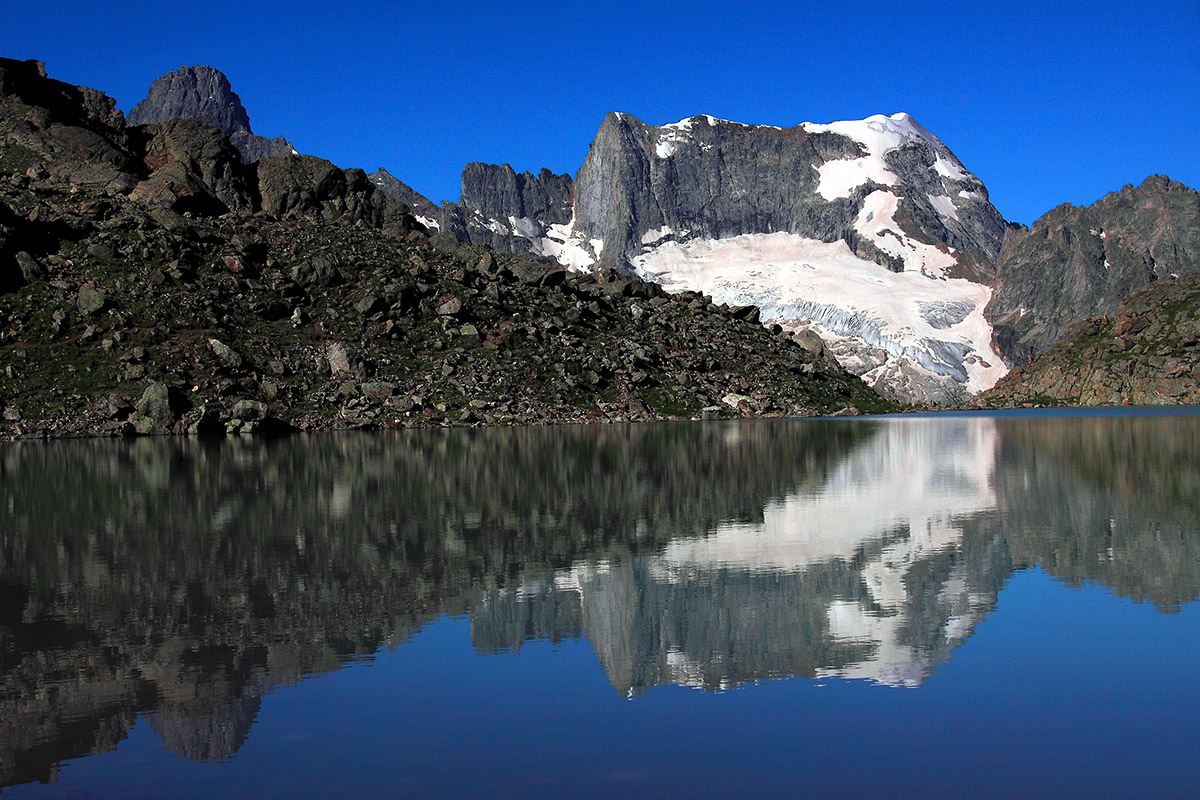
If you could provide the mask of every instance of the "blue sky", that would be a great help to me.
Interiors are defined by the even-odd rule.
[[[226,2],[189,3],[4,0],[0,56],[43,60],[51,77],[107,91],[128,112],[156,76],[180,65],[209,64],[225,71],[247,108],[256,134],[287,137],[300,151],[369,170],[382,166],[434,200],[457,199],[461,167],[468,161],[507,162],[520,169],[575,173],[606,111],[620,110],[656,125],[702,112],[737,121],[785,126],[907,111],[937,136],[988,186],[992,201],[1007,219],[1028,223],[1060,202],[1087,203],[1156,172],[1200,188],[1200,2],[927,3],[915,2],[728,3],[542,2]]]

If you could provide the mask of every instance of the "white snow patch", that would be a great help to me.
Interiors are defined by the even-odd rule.
[[[599,252],[596,248],[594,242],[602,242],[598,239],[589,244],[574,232],[575,221],[573,217],[569,223],[551,225],[543,237],[531,240],[531,250],[536,255],[552,258],[569,269],[576,271],[583,271],[589,269],[596,263]]]
[[[653,244],[673,234],[673,230],[668,226],[664,225],[658,229],[646,231],[641,238],[641,244],[646,245]]]
[[[763,319],[810,320],[824,332],[858,338],[889,353],[891,357],[905,356],[938,374],[951,375],[973,393],[989,388],[1008,370],[991,345],[992,330],[982,313],[992,293],[988,287],[962,279],[931,279],[917,268],[899,274],[854,255],[844,241],[826,243],[786,233],[744,235],[725,239],[695,239],[684,244],[668,241],[632,259],[633,269],[644,278],[661,283],[669,291],[695,290],[712,296],[717,303],[760,306]],[[920,314],[923,303],[966,301],[974,308],[963,320],[945,329],[936,329]]]
[[[440,223],[435,219],[418,215],[415,215],[415,219],[427,228],[434,230],[440,230]]]
[[[952,161],[947,157],[939,153],[934,165],[935,171],[944,178],[955,181],[962,181],[968,179],[968,174],[956,160]]]
[[[944,195],[929,195],[928,199],[936,211],[944,218],[949,218],[958,221],[959,217],[957,211],[952,199]]]
[[[890,192],[876,190],[865,198],[855,223],[855,229],[885,253],[898,257],[903,261],[905,270],[920,272],[939,279],[957,263],[953,255],[933,245],[914,241],[903,233],[894,218],[900,198]]]
[[[512,231],[502,221],[494,219],[488,219],[483,221],[483,226],[499,235],[506,236],[512,235]]]
[[[831,132],[845,136],[859,143],[866,152],[862,157],[829,161],[817,167],[820,180],[817,191],[827,200],[850,196],[851,191],[869,180],[882,185],[894,185],[899,179],[887,166],[884,157],[886,153],[914,141],[923,141],[933,147],[937,155],[933,168],[937,174],[948,180],[959,181],[967,180],[970,176],[944,145],[905,112],[888,116],[875,115],[860,121],[838,121],[825,124],[803,123],[801,127],[808,133]]]
[[[508,220],[510,225],[515,234],[531,240],[542,236],[543,232],[542,225],[537,221],[529,217],[516,218],[509,215]]]
[[[869,181],[884,185],[894,185],[898,179],[896,175],[890,171],[882,160],[869,158],[828,161],[817,167],[819,178],[818,192],[828,201],[841,197],[848,197],[853,189]]]

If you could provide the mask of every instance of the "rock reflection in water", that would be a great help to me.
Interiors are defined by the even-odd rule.
[[[584,631],[618,691],[634,694],[664,682],[711,688],[783,675],[857,677],[894,685],[917,685],[990,608],[1012,565],[996,521],[993,485],[997,432],[991,419],[911,420],[881,425],[849,447],[819,481],[801,482],[781,497],[770,498],[755,519],[722,522],[701,536],[673,538],[656,552],[629,559],[577,565],[548,581],[495,593],[472,613],[476,645],[487,652],[517,641],[513,628],[527,636],[562,637],[572,627]]]
[[[59,760],[114,747],[141,714],[172,752],[197,761],[230,759],[247,738],[265,693],[401,643],[424,623],[443,615],[470,615],[474,645],[482,652],[511,651],[531,639],[587,636],[615,688],[628,695],[665,682],[715,688],[784,675],[859,677],[896,685],[920,684],[988,611],[1012,568],[1035,563],[1071,582],[1096,581],[1167,610],[1194,599],[1200,586],[1200,538],[1196,533],[1200,416],[1042,419],[966,418],[725,423],[299,437],[277,442],[168,440],[8,444],[0,447],[0,785],[51,778]]]

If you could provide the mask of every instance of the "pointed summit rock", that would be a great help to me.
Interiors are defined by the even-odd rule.
[[[244,163],[252,163],[273,155],[294,154],[296,150],[284,138],[269,139],[254,134],[251,129],[249,116],[226,76],[221,71],[210,66],[182,66],[155,79],[146,97],[129,112],[128,121],[130,125],[140,125],[177,119],[198,119],[211,125],[226,134],[239,152]]]

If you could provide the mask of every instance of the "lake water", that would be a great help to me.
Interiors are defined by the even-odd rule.
[[[301,436],[277,441],[162,439],[0,444],[0,784],[4,797],[717,796],[1197,796],[1200,766],[1200,414],[1178,410],[1154,413],[918,416],[877,419],[729,422]]]

